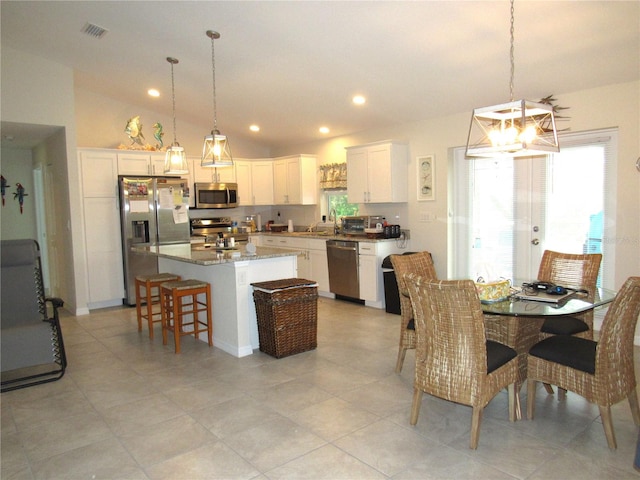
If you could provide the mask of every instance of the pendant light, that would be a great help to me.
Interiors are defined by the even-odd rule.
[[[210,135],[205,136],[203,147],[201,165],[203,167],[229,167],[233,166],[233,161],[227,136],[221,134],[217,127],[217,108],[216,99],[215,66],[214,41],[220,37],[220,33],[210,30],[205,33],[211,40],[212,63],[213,107],[214,125]]]
[[[172,100],[173,112],[173,131],[174,137],[172,145],[166,150],[164,169],[164,174],[188,174],[189,170],[185,152],[176,140],[176,126],[175,103],[174,72],[174,65],[180,62],[178,60],[172,57],[167,57],[166,59],[171,65]]]
[[[493,157],[502,156],[515,157],[545,155],[559,151],[557,133],[553,109],[551,105],[523,100],[514,101],[514,0],[511,0],[510,49],[510,102],[502,104],[474,109],[468,136],[466,151],[466,157]]]

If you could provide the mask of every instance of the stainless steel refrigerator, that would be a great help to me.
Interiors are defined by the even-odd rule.
[[[125,287],[125,304],[132,305],[136,304],[135,287],[135,276],[143,274],[158,273],[157,257],[153,256],[137,254],[131,251],[131,246],[155,246],[190,242],[190,225],[188,215],[189,188],[187,180],[173,177],[125,176],[119,176],[119,184],[121,219],[121,235],[122,241]]]

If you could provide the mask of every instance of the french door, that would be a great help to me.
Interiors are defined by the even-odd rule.
[[[453,277],[491,280],[501,278],[517,280],[535,280],[543,251],[547,249],[570,253],[603,253],[603,264],[599,281],[601,286],[612,285],[615,248],[604,240],[614,237],[615,222],[606,219],[615,219],[615,203],[612,195],[615,178],[615,158],[616,130],[608,130],[561,136],[561,152],[544,157],[479,159],[465,159],[463,148],[454,150],[451,245]]]

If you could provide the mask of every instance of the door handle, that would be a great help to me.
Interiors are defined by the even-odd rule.
[[[535,238],[531,240],[531,244],[534,245],[539,245],[539,239]]]

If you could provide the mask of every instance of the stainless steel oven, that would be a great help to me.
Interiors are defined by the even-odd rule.
[[[203,209],[233,208],[238,206],[238,187],[236,183],[195,183],[195,207]]]

